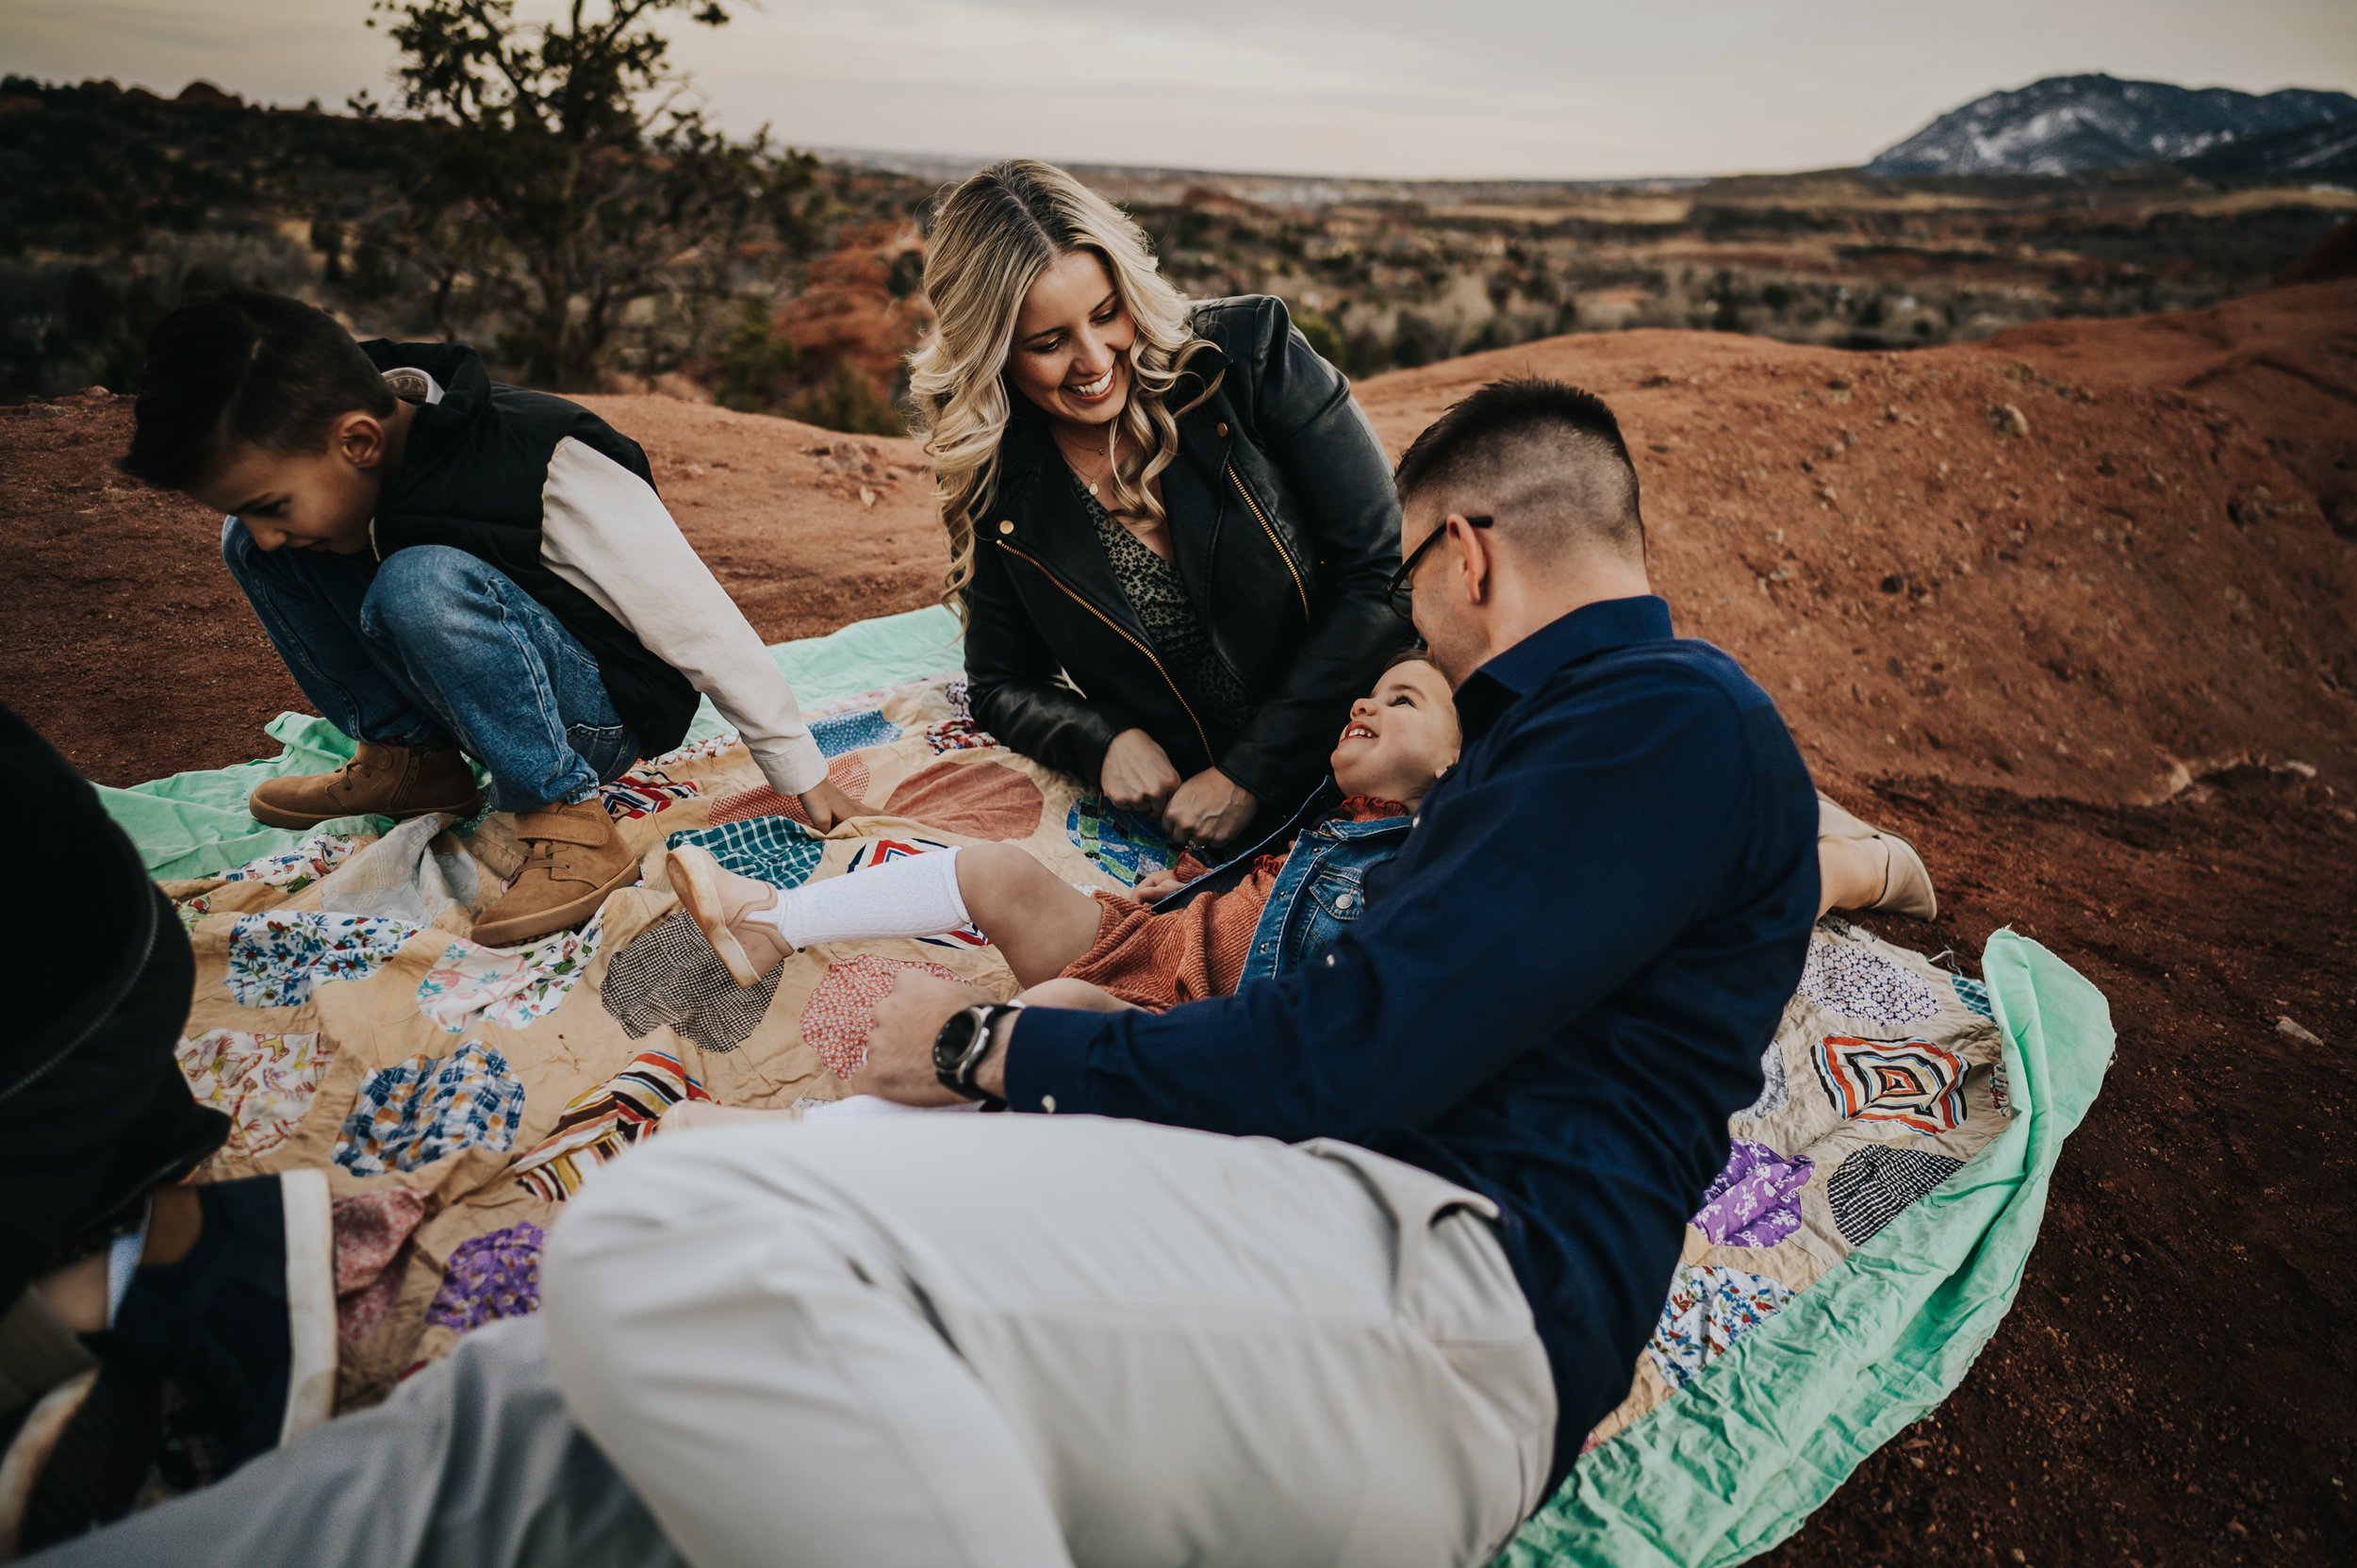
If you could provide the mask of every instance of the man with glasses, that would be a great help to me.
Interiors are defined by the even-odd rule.
[[[1636,476],[1609,409],[1575,388],[1528,380],[1489,386],[1450,409],[1400,461],[1404,558],[1393,586],[1453,688],[1465,747],[1393,861],[1364,877],[1366,909],[1317,965],[1162,1014],[1000,1008],[964,985],[907,975],[878,1008],[860,1088],[914,1104],[997,1098],[1023,1114],[719,1129],[651,1140],[587,1186],[552,1234],[543,1268],[544,1316],[480,1330],[382,1409],[344,1421],[187,1504],[169,1542],[183,1560],[373,1562],[398,1539],[415,1560],[641,1561],[653,1528],[702,1568],[777,1561],[1481,1564],[1567,1474],[1588,1430],[1623,1397],[1679,1256],[1683,1228],[1728,1154],[1727,1117],[1758,1095],[1761,1057],[1799,976],[1818,902],[1817,801],[1771,700],[1722,652],[1675,635],[1646,579]],[[288,1498],[368,1498],[367,1530],[288,1528]],[[490,1422],[503,1433],[495,1494],[468,1480]],[[619,1508],[607,1461],[646,1508]]]

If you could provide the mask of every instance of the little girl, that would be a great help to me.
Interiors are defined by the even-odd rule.
[[[1210,871],[1183,857],[1178,869],[1149,874],[1127,897],[1068,883],[1018,846],[987,843],[906,858],[788,892],[726,870],[703,849],[682,846],[668,853],[672,886],[739,985],[753,985],[798,949],[815,944],[940,934],[972,923],[999,950],[1030,1002],[1066,1007],[1165,1009],[1289,970],[1322,952],[1364,908],[1363,873],[1396,852],[1426,791],[1456,761],[1460,741],[1451,694],[1437,668],[1411,653],[1393,662],[1371,695],[1357,701],[1329,759],[1334,783],[1260,845]],[[1878,833],[1821,796],[1821,906],[1933,914],[1930,881],[1918,855],[1903,840]]]
[[[972,923],[997,948],[1032,1000],[1064,1006],[1167,1008],[1287,969],[1327,945],[1365,906],[1360,880],[1367,868],[1395,853],[1416,804],[1456,760],[1459,738],[1449,689],[1434,666],[1410,656],[1387,668],[1372,695],[1358,701],[1329,758],[1335,783],[1261,845],[1209,872],[1191,861],[1144,878],[1128,897],[1073,886],[1019,847],[989,843],[895,860],[881,867],[787,892],[727,871],[701,848],[680,847],[668,851],[671,885],[739,984],[751,985],[799,948],[823,943],[937,934]]]

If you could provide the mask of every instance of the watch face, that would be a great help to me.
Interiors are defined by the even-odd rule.
[[[933,1048],[933,1060],[936,1075],[946,1082],[954,1081],[954,1075],[983,1022],[982,1014],[977,1007],[960,1011],[946,1021],[937,1034]]]

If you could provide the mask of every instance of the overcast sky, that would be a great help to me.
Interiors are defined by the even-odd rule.
[[[676,56],[722,124],[740,132],[766,124],[791,145],[1259,171],[1416,176],[1601,177],[1792,170],[1854,164],[1971,97],[2058,74],[2086,72],[2263,91],[2294,85],[2357,91],[2357,0],[1195,0],[1159,8],[1105,0],[764,0],[716,33],[674,22]],[[170,94],[195,77],[260,102],[338,106],[358,88],[389,97],[390,45],[362,25],[367,0],[0,0],[0,69],[54,81],[107,76]],[[519,15],[550,15],[553,0],[519,0]]]

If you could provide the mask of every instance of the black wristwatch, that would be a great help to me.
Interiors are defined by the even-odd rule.
[[[975,1075],[991,1044],[993,1032],[999,1018],[1022,1008],[1022,1002],[970,1006],[951,1015],[939,1030],[933,1047],[933,1060],[937,1080],[946,1087],[966,1098],[991,1103],[998,1099],[976,1083]]]

